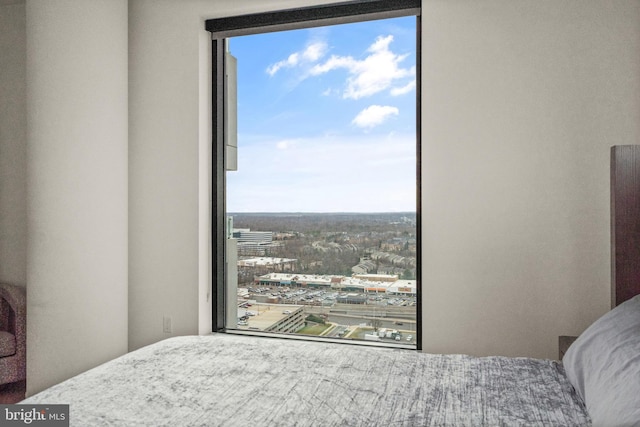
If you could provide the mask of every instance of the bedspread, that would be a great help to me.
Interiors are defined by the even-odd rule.
[[[71,425],[84,426],[431,426],[582,426],[591,424],[584,405],[566,378],[561,364],[555,361],[524,358],[490,357],[479,358],[463,355],[436,355],[407,350],[223,334],[171,338],[127,354],[48,389],[27,399],[23,403],[70,404]]]

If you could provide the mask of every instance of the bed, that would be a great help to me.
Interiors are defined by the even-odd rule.
[[[427,354],[414,351],[284,339],[219,334],[170,338],[122,356],[26,399],[21,404],[69,404],[71,426],[467,426],[589,426],[640,425],[640,300],[639,296],[622,304],[592,325],[568,350],[563,362],[541,359]]]
[[[555,362],[531,359],[475,358],[459,355],[429,355],[412,351],[358,347],[351,345],[216,334],[210,336],[196,336],[171,338],[126,355],[32,397],[22,403],[70,403],[72,425],[85,426],[117,425],[122,426],[149,425],[186,426],[335,426],[504,425],[586,425],[588,417],[580,400],[567,380],[561,365]]]

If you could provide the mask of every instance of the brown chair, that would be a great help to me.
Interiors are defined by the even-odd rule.
[[[25,380],[26,376],[26,292],[25,288],[17,286],[4,284],[0,284],[0,384],[7,384]]]

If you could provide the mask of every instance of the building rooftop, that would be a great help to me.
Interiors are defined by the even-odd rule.
[[[293,312],[302,307],[301,305],[256,303],[246,309],[238,307],[238,317],[244,316],[247,311],[257,313],[253,316],[249,316],[247,323],[249,325],[242,326],[238,326],[238,329],[249,330],[254,329],[265,330],[276,323],[289,315],[282,312],[289,311]]]
[[[255,257],[246,259],[238,260],[238,266],[265,266],[279,264],[288,263],[297,261],[297,259],[282,258],[268,257]]]
[[[396,275],[390,275],[372,274],[348,276],[326,275],[305,275],[293,273],[270,273],[259,277],[263,280],[277,282],[288,285],[295,281],[298,284],[314,284],[328,286],[335,288],[350,287],[365,290],[371,290],[375,289],[380,293],[384,288],[392,292],[411,293],[415,293],[417,286],[417,280],[398,280]]]

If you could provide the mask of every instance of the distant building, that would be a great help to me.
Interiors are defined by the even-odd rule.
[[[239,243],[249,242],[260,243],[271,243],[273,240],[273,232],[269,231],[251,231],[248,229],[234,229],[233,237],[237,239]]]
[[[370,258],[379,262],[389,264],[396,266],[407,268],[408,267],[415,267],[416,263],[416,257],[404,257],[399,255],[386,252],[375,251],[370,254]]]
[[[237,240],[238,252],[241,255],[247,255],[262,256],[266,255],[269,249],[273,248],[280,247],[282,243],[273,243],[273,232],[269,231],[252,231],[249,229],[234,229],[232,234],[233,238]]]
[[[417,285],[417,280],[398,280],[391,285],[387,290],[387,294],[398,295],[416,295]]]
[[[357,275],[353,275],[354,278],[368,281],[381,282],[396,282],[398,279],[398,275],[372,274],[363,274]]]
[[[354,292],[367,293],[382,293],[396,295],[404,295],[415,296],[417,293],[417,284],[416,280],[399,280],[397,275],[367,274],[349,277],[337,275],[307,275],[291,273],[271,273],[260,276],[256,280],[256,284],[263,286],[297,286],[344,292]],[[353,303],[360,303],[353,300]]]
[[[251,258],[239,260],[237,262],[238,267],[253,268],[263,268],[269,270],[290,271],[294,270],[298,259],[281,258],[271,257],[254,257],[256,258]]]
[[[264,304],[256,303],[246,308],[242,307],[238,307],[238,329],[249,330],[257,330],[271,332],[290,333],[294,333],[305,326],[305,315],[304,311],[300,305]]]
[[[259,277],[256,281],[259,285],[266,286],[297,286],[317,288],[331,288],[333,283],[340,282],[343,276],[317,275],[308,275],[289,273],[270,273]]]
[[[297,306],[295,307],[287,307],[293,310],[283,310],[283,317],[264,330],[271,332],[292,333],[296,332],[305,326],[305,314],[302,308]],[[290,311],[290,313],[286,312]]]
[[[369,260],[365,260],[363,261],[362,261],[351,269],[353,273],[357,275],[360,274],[366,274],[377,271],[377,267],[375,262]]]

